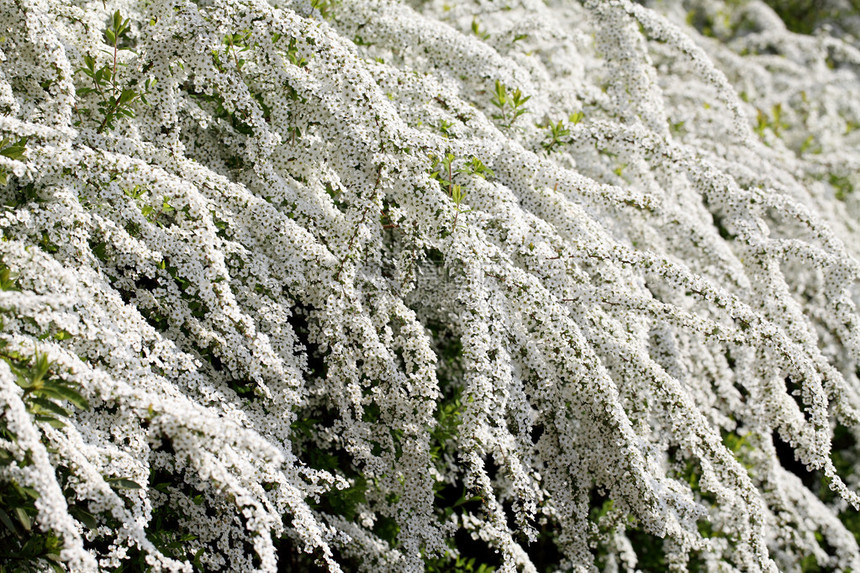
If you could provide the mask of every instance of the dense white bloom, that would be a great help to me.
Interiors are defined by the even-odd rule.
[[[157,570],[276,571],[279,559],[321,564],[330,570],[419,571],[457,549],[455,532],[470,534],[505,571],[644,569],[642,546],[655,547],[670,570],[795,571],[811,556],[824,568],[860,570],[860,548],[842,519],[859,505],[856,442],[860,437],[860,317],[857,312],[860,245],[860,47],[848,21],[839,35],[796,35],[760,0],[426,2],[263,0],[0,0],[0,262],[19,275],[16,290],[0,291],[3,352],[48,354],[56,376],[80,388],[90,407],[76,410],[61,429],[33,418],[11,368],[0,361],[0,408],[17,441],[2,441],[13,460],[0,468],[0,479],[38,492],[36,526],[61,538],[63,564],[73,571],[111,569],[130,562]]]

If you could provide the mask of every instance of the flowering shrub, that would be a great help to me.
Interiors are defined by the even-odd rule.
[[[797,35],[758,0],[411,2],[384,0],[98,0],[0,0],[0,514],[0,570],[140,571],[327,571],[860,570],[857,442],[860,437],[860,317],[857,312],[860,245],[860,50],[849,19],[837,34]]]

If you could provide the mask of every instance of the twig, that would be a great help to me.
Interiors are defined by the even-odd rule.
[[[349,259],[351,251],[358,234],[360,228],[365,222],[367,215],[370,210],[370,205],[364,209],[361,218],[354,230],[347,246],[346,254],[340,262],[336,276],[336,281],[339,281],[342,272],[346,262]],[[381,174],[382,164],[379,164],[377,168],[377,175],[374,187],[374,193],[377,189],[381,179]]]

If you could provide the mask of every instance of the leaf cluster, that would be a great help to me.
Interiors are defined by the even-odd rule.
[[[63,419],[70,417],[72,412],[65,407],[66,402],[85,411],[89,406],[88,402],[80,394],[75,383],[54,376],[53,367],[46,354],[36,350],[32,356],[23,356],[19,353],[2,350],[0,356],[9,366],[16,378],[16,384],[24,390],[22,398],[28,412],[39,422],[44,422],[56,428],[65,426]]]
[[[157,206],[146,201],[147,190],[137,185],[130,189],[126,189],[124,193],[135,201],[142,214],[148,222],[156,224],[160,227],[164,227],[169,226],[174,223],[174,217],[176,210],[170,203],[166,196],[162,198],[161,205]]]
[[[46,565],[55,571],[65,571],[61,564],[62,541],[54,532],[41,530],[36,524],[38,492],[11,479],[0,482],[0,573],[7,571],[43,571]],[[68,404],[85,410],[89,406],[74,384],[57,378],[55,365],[49,360],[46,354],[35,351],[31,356],[8,350],[6,341],[0,339],[0,358],[7,363],[15,376],[16,384],[23,389],[22,399],[27,411],[35,420],[57,428],[65,425],[63,419],[71,415]],[[25,467],[33,463],[30,452],[26,451],[16,458],[11,450],[0,446],[0,467],[14,464]],[[5,265],[0,264],[0,286],[4,290],[18,290],[14,276]],[[0,412],[0,438],[9,443],[17,442],[18,436],[9,428],[5,412]],[[70,510],[77,509],[70,505]]]
[[[324,19],[331,19],[333,16],[333,9],[339,4],[339,0],[311,0],[311,5],[312,9],[317,10]]]
[[[227,47],[227,51],[233,59],[237,70],[241,71],[247,61],[238,55],[251,50],[250,40],[251,36],[251,30],[246,29],[239,32],[225,35],[222,43]],[[220,66],[224,65],[218,59],[217,52],[214,56],[218,65]]]
[[[8,137],[0,140],[0,155],[15,160],[22,161],[26,161],[24,154],[26,150],[26,145],[29,138],[21,138],[17,140]],[[5,169],[0,166],[0,185],[5,185],[8,180],[8,175]]]
[[[63,542],[55,532],[43,528],[37,524],[39,492],[12,479],[0,480],[0,573],[16,571],[44,571],[46,567],[54,571],[65,571],[61,557]],[[10,349],[7,340],[0,338],[0,357],[10,368],[17,386],[22,389],[21,401],[38,428],[46,426],[62,429],[73,414],[73,409],[86,410],[91,406],[82,395],[77,383],[63,378],[60,368],[38,349],[30,353]],[[0,468],[15,465],[23,469],[33,464],[31,451],[16,452],[6,444],[16,444],[19,438],[9,426],[5,409],[0,411]],[[86,528],[95,529],[98,525],[97,517],[76,503],[74,489],[65,489],[69,513]],[[17,274],[0,261],[0,291],[20,291]],[[142,489],[138,483],[123,477],[104,478],[114,490],[131,489]],[[72,473],[66,465],[60,464],[55,468],[60,482],[66,482]],[[64,329],[52,335],[55,340],[62,341],[71,336]],[[51,446],[43,432],[41,441],[50,450]],[[46,333],[39,336],[42,340],[51,335]]]
[[[473,18],[471,25],[471,30],[473,34],[482,40],[486,40],[490,38],[490,34],[482,30],[476,18]]]
[[[547,135],[541,143],[541,145],[548,154],[565,144],[570,143],[570,128],[580,123],[584,118],[584,113],[580,111],[568,115],[568,124],[565,124],[564,119],[557,122],[548,121],[544,124],[537,123],[537,127],[542,128],[547,130]]]
[[[62,540],[52,532],[41,532],[35,523],[35,517],[37,513],[36,502],[40,495],[35,489],[22,486],[13,480],[0,484],[0,573],[45,571],[45,564],[56,572],[66,571],[61,564],[60,553],[62,549]]]
[[[494,175],[493,171],[489,168],[478,158],[473,156],[468,162],[463,163],[458,167],[453,166],[457,158],[450,152],[441,158],[431,154],[430,178],[439,182],[440,186],[447,191],[455,205],[456,213],[453,228],[456,228],[457,220],[460,213],[465,213],[471,210],[461,207],[467,195],[467,192],[463,184],[455,182],[457,175],[477,176],[485,179]]]
[[[498,80],[495,81],[494,95],[490,103],[499,110],[498,113],[492,115],[492,118],[500,122],[503,127],[508,128],[512,127],[517,118],[524,114],[529,112],[524,106],[532,96],[524,96],[519,87],[512,91]]]
[[[476,564],[476,560],[474,557],[448,556],[449,557],[438,558],[425,561],[425,571],[428,573],[493,573],[496,568],[485,563]]]
[[[98,134],[114,128],[117,120],[123,117],[132,118],[136,116],[134,104],[139,101],[148,105],[147,97],[156,80],[146,79],[143,91],[130,84],[125,86],[119,82],[118,67],[122,65],[117,62],[117,51],[131,49],[127,47],[129,43],[130,20],[123,17],[118,9],[112,17],[110,25],[104,32],[105,41],[113,47],[113,60],[99,66],[91,54],[84,55],[84,65],[76,70],[76,74],[80,73],[89,78],[91,85],[77,88],[77,97],[84,97],[91,94],[98,94],[97,111],[101,119],[97,129]],[[79,118],[75,125],[82,126],[84,116],[93,117],[93,109],[75,106]]]

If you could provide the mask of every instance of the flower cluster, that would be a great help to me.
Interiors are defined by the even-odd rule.
[[[724,571],[860,570],[860,458],[860,227],[860,33],[848,19],[837,35],[792,33],[761,0],[398,2],[391,0],[67,0],[0,0],[0,493],[0,542],[12,567],[61,570],[244,571],[306,570],[351,571],[466,571],[475,564],[508,572],[670,569]]]

